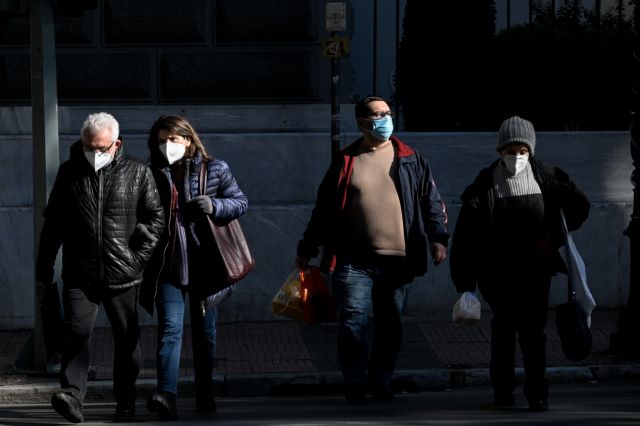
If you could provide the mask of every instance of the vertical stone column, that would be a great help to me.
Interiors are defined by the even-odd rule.
[[[56,175],[59,162],[56,56],[53,9],[51,2],[44,0],[32,0],[30,4],[31,20],[31,77],[32,123],[33,175],[33,207],[34,239],[34,256],[38,254],[39,237],[43,222],[43,212]],[[33,368],[45,371],[48,360],[40,306],[37,295],[38,290],[34,281],[34,320],[33,347]]]

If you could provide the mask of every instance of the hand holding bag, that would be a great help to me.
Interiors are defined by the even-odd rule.
[[[556,324],[563,352],[568,359],[575,361],[580,361],[584,359],[590,354],[592,347],[592,335],[590,329],[590,311],[595,307],[595,303],[586,284],[586,275],[584,271],[584,264],[568,231],[563,213],[561,213],[566,244],[560,248],[561,254],[566,263],[568,274],[568,302],[556,306]],[[577,288],[584,296],[584,304],[579,300],[576,292]]]
[[[226,223],[215,223],[209,215],[203,215],[207,218],[205,228],[210,234],[211,238],[209,242],[212,250],[211,260],[213,269],[221,273],[215,274],[213,281],[207,289],[206,308],[212,308],[235,292],[235,284],[255,268],[255,260],[251,253],[238,219],[234,219]],[[203,160],[200,170],[200,194],[205,196],[207,179],[208,163]]]

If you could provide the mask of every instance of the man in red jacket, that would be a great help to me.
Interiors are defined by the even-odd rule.
[[[391,135],[393,131],[392,114],[384,98],[368,97],[356,103],[355,115],[363,136],[342,151],[332,163],[319,188],[315,207],[304,235],[298,246],[296,264],[305,269],[310,259],[318,255],[320,245],[324,247],[322,266],[325,270],[333,268],[333,293],[338,313],[338,356],[345,383],[346,402],[356,404],[364,403],[368,386],[374,400],[393,400],[390,382],[395,368],[396,358],[402,342],[402,326],[401,319],[406,284],[427,272],[429,247],[436,266],[445,260],[449,235],[446,229],[447,215],[427,162],[419,153]],[[375,319],[373,345],[370,358],[366,336],[366,325],[371,308]]]

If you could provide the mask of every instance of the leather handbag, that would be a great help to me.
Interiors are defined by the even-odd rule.
[[[206,220],[205,228],[212,237],[211,241],[212,255],[209,260],[213,262],[213,267],[217,272],[209,294],[213,294],[226,288],[242,279],[255,268],[255,260],[249,248],[238,219],[234,219],[224,223],[216,223],[208,214]],[[207,177],[207,162],[203,161],[200,170],[200,194],[205,196]]]

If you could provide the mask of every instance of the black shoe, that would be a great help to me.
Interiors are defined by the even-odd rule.
[[[510,393],[496,393],[494,396],[494,405],[498,407],[511,407],[515,405],[515,402],[512,394]]]
[[[347,383],[345,386],[345,398],[348,404],[357,405],[364,404],[366,399],[366,385],[359,383]]]
[[[147,401],[147,409],[152,413],[156,413],[160,420],[169,421],[173,421],[177,420],[177,412],[175,402],[175,395],[169,392],[159,392],[151,395]]]
[[[131,403],[117,403],[115,411],[115,416],[118,417],[123,418],[127,418],[134,417],[136,412],[136,409],[135,402]]]
[[[543,400],[529,400],[529,411],[537,411],[535,412],[547,411],[549,408],[548,403],[546,399],[541,399]]]
[[[56,412],[72,423],[79,423],[83,422],[82,405],[80,401],[76,397],[71,394],[61,390],[56,392],[52,395],[51,402],[52,406]]]
[[[215,400],[212,396],[208,398],[201,398],[203,399],[196,398],[196,411],[200,413],[215,413],[217,410],[217,405]]]
[[[373,386],[371,389],[371,396],[373,400],[382,402],[385,401],[394,401],[395,397],[393,392],[389,386],[379,385],[381,386]]]

